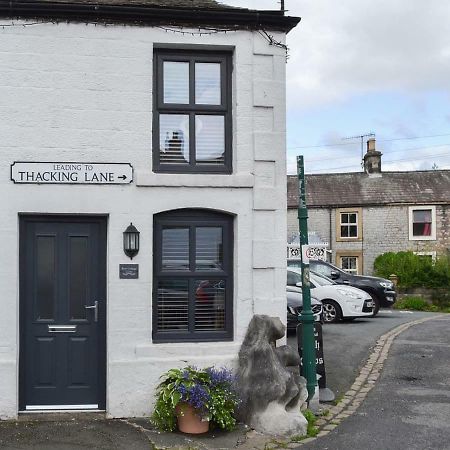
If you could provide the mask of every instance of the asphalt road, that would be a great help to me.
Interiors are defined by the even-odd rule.
[[[301,447],[300,449],[343,450],[348,448],[370,450],[450,450],[450,391],[449,387],[450,371],[450,316],[443,319],[432,320],[412,327],[399,335],[394,341],[379,380],[355,414],[346,419],[334,430],[327,435]]]
[[[323,324],[323,340],[327,385],[335,394],[337,398],[346,392],[352,384],[379,337],[390,330],[403,323],[434,315],[433,313],[429,313],[405,311],[400,311],[389,309],[381,309],[376,318],[356,319],[352,322],[342,322],[335,324]],[[288,344],[297,348],[295,333],[288,336]]]

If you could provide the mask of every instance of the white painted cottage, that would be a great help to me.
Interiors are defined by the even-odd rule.
[[[285,118],[285,34],[300,21],[279,11],[258,11],[228,7],[211,0],[70,0],[0,1],[0,230],[2,246],[0,261],[0,418],[15,418],[19,412],[45,410],[105,410],[109,417],[146,415],[151,411],[155,384],[164,370],[189,363],[200,366],[233,364],[252,314],[263,312],[286,318],[285,278],[286,248],[284,232],[286,225]]]

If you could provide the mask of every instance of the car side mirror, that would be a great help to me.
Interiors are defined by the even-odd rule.
[[[330,276],[330,278],[334,280],[339,278],[339,273],[335,271],[331,271]]]

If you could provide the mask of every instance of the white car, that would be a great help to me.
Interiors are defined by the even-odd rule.
[[[312,291],[315,297],[322,301],[323,307],[323,319],[325,323],[333,323],[342,320],[352,320],[358,317],[371,317],[373,312],[374,304],[370,295],[366,292],[360,289],[349,286],[339,285],[326,277],[310,272],[310,282]],[[296,291],[301,290],[301,285],[302,279],[301,270],[290,266],[287,271],[287,289],[291,291]]]

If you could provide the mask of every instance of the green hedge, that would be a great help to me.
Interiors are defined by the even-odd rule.
[[[412,252],[400,252],[396,253],[390,252],[378,256],[375,260],[374,265],[374,269],[375,275],[388,279],[391,274],[396,274],[398,277],[398,286],[404,288],[420,287],[431,288],[449,288],[450,284],[450,255],[440,257],[434,262],[429,258],[425,258],[417,255]]]

